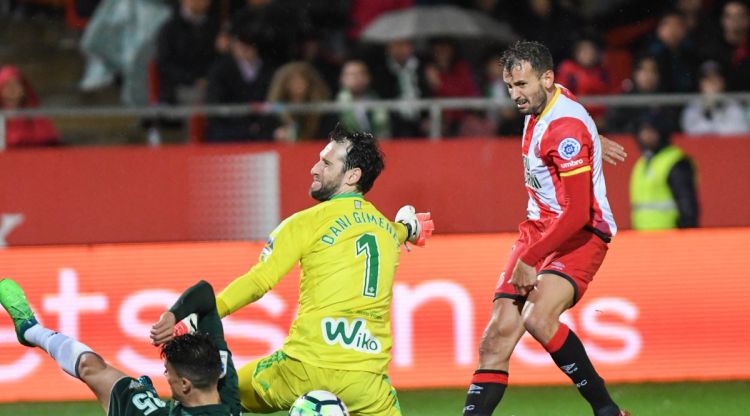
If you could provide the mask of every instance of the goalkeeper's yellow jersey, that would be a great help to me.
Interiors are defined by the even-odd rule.
[[[216,297],[219,315],[223,317],[258,299],[275,285],[299,261],[301,266],[299,309],[282,349],[289,356],[320,367],[386,373],[392,345],[390,322],[390,313],[394,276],[399,262],[400,244],[406,240],[407,232],[403,224],[391,222],[359,194],[341,194],[306,210],[296,213],[282,222],[271,234],[260,256],[260,261],[246,274],[236,279]]]

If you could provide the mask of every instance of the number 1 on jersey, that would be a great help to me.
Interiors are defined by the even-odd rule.
[[[379,252],[376,237],[372,234],[366,233],[356,240],[356,255],[359,256],[364,253],[366,257],[363,292],[362,295],[366,297],[376,297],[378,284],[379,270]]]

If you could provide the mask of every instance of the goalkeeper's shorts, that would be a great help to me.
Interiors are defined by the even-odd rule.
[[[317,367],[292,358],[280,350],[268,356],[253,361],[238,370],[241,402],[244,409],[250,412],[265,413],[288,410],[297,398],[307,392],[314,390],[325,390],[336,394],[345,404],[352,415],[402,416],[396,392],[392,386],[387,375],[360,371],[341,370]]]

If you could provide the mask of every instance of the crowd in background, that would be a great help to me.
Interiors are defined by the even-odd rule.
[[[346,112],[211,117],[201,125],[204,141],[295,141],[323,138],[338,121],[350,128],[368,130],[383,138],[427,137],[429,125],[426,112],[404,107],[392,111],[363,108],[356,103],[367,100],[466,97],[488,97],[507,104],[509,100],[497,59],[506,45],[482,39],[469,41],[447,37],[396,40],[383,44],[361,41],[360,32],[383,13],[411,7],[449,4],[480,11],[500,22],[508,23],[519,38],[538,40],[549,47],[556,62],[556,81],[580,96],[618,94],[701,93],[701,97],[682,106],[654,106],[649,108],[588,106],[602,133],[636,132],[643,117],[656,121],[659,132],[697,134],[733,134],[750,132],[750,107],[719,93],[750,91],[750,7],[745,0],[675,0],[658,2],[637,0],[588,1],[584,0],[430,0],[133,0],[89,0],[76,2],[79,13],[89,20],[80,43],[88,64],[79,88],[93,90],[110,84],[118,76],[122,76],[122,101],[131,105],[239,104],[340,102],[349,104]],[[497,111],[443,110],[442,137],[519,135],[523,123],[514,108],[510,107]],[[58,136],[51,124],[32,134],[27,143],[56,142]],[[29,88],[21,106],[35,106],[39,102]],[[9,108],[7,84],[2,81],[2,108]],[[159,126],[181,125],[173,120],[161,120]]]

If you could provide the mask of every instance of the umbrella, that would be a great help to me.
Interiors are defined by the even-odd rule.
[[[362,32],[360,39],[364,41],[377,42],[387,42],[397,40],[435,37],[476,38],[487,38],[508,43],[515,41],[518,37],[507,23],[499,22],[486,15],[476,11],[464,9],[454,6],[419,6],[411,8],[395,11],[383,14],[370,23]]]

